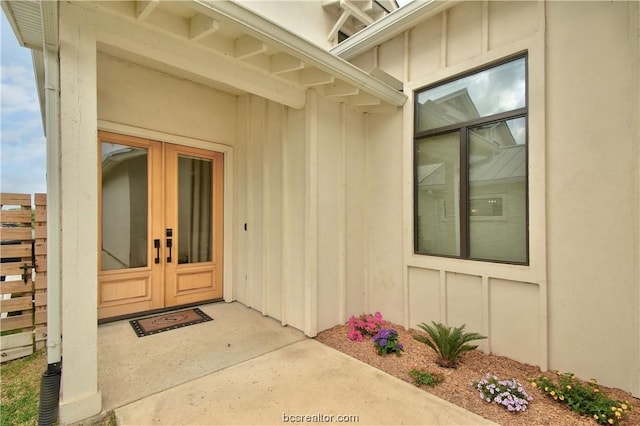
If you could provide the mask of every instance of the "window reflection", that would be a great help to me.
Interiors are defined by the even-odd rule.
[[[148,203],[147,153],[146,149],[110,143],[102,142],[102,230],[101,263],[103,271],[147,266]]]
[[[525,118],[498,122],[474,128],[469,130],[469,176],[470,220],[469,226],[470,238],[470,254],[471,258],[522,262],[526,261],[526,172]]]
[[[178,264],[212,261],[212,161],[184,156],[178,156],[178,184],[179,188],[178,219],[179,234],[178,243]]]
[[[526,88],[525,57],[503,64],[418,93],[417,98],[418,113],[416,131],[419,132],[446,126],[521,108],[526,107]]]
[[[429,138],[419,141],[416,156],[418,197],[417,202],[418,250],[425,253],[456,256],[460,254],[459,236],[460,232],[459,219],[459,132]]]

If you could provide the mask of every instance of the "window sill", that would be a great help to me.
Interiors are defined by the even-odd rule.
[[[415,254],[413,253],[406,257],[405,266],[412,268],[416,268],[427,269],[478,276],[486,276],[492,278],[537,283],[546,282],[544,268],[530,263],[529,265],[522,265],[484,261]]]

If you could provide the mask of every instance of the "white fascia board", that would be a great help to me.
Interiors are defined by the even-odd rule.
[[[429,18],[451,7],[461,1],[444,0],[428,0],[426,1],[416,0],[410,3],[368,26],[331,49],[330,52],[346,60],[353,58],[413,27],[420,22]]]
[[[43,36],[43,49],[50,50],[58,53],[59,45],[59,41],[58,2],[42,1],[40,2]]]
[[[222,16],[244,28],[250,35],[267,43],[275,45],[281,50],[291,55],[356,87],[377,97],[381,100],[395,106],[402,106],[407,100],[406,95],[379,81],[358,68],[320,47],[301,38],[276,24],[232,1],[198,0],[193,0],[192,4],[194,9],[203,14],[216,14]]]

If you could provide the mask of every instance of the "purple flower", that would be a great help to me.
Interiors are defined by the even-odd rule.
[[[387,339],[383,338],[381,339],[380,339],[378,343],[380,344],[378,345],[385,347],[387,343]]]

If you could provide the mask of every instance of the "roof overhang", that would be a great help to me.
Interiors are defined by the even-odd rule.
[[[148,1],[80,1],[63,4],[80,18],[95,28],[99,50],[191,79],[217,88],[226,87],[233,93],[251,93],[296,108],[302,108],[306,100],[305,91],[313,87],[321,94],[365,111],[388,111],[403,105],[407,98],[402,92],[320,47],[307,41],[239,4],[231,1],[198,0],[171,2],[152,0]],[[52,29],[58,18],[50,13],[50,3],[58,7],[58,2],[9,0],[2,2],[2,7],[21,45],[40,52],[44,45],[57,49],[57,26]],[[42,55],[34,54],[34,62],[37,76],[43,74],[38,72]],[[39,91],[44,82],[39,78]]]
[[[353,58],[373,48],[415,26],[419,23],[436,15],[460,2],[460,0],[428,0],[422,1],[416,0],[394,11],[355,34],[331,49],[330,52],[346,60]]]

